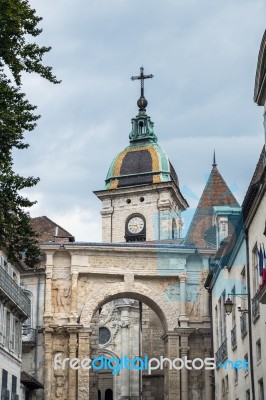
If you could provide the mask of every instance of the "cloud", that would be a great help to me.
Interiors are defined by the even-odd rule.
[[[145,83],[145,92],[149,103],[148,112],[155,124],[155,130],[161,144],[168,154],[178,173],[181,187],[186,186],[195,196],[187,199],[193,208],[197,204],[195,197],[200,197],[211,167],[213,148],[217,153],[218,167],[228,184],[237,187],[235,196],[241,202],[256,164],[263,141],[262,109],[253,104],[253,90],[257,58],[260,42],[265,26],[264,18],[266,5],[263,0],[255,2],[237,0],[214,2],[210,0],[180,0],[150,1],[104,0],[100,2],[80,0],[74,3],[68,0],[44,1],[31,0],[32,5],[42,17],[43,34],[38,39],[40,43],[52,46],[52,50],[45,58],[45,62],[53,67],[56,74],[63,82],[59,85],[53,85],[34,75],[25,75],[23,88],[31,102],[38,105],[38,111],[42,116],[34,133],[26,135],[30,146],[29,150],[15,151],[16,168],[21,174],[41,176],[41,183],[30,192],[30,198],[38,198],[38,204],[31,212],[35,215],[46,215],[65,227],[79,240],[101,240],[100,201],[92,194],[93,190],[102,189],[107,171],[114,156],[128,144],[128,136],[131,126],[130,120],[137,112],[136,101],[139,96],[139,83],[130,81],[130,76],[138,73],[140,65],[144,64],[145,72],[154,74],[154,79]]]

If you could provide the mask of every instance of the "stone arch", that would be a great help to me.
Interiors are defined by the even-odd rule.
[[[163,290],[160,290],[160,285],[156,288],[151,289],[149,286],[134,282],[119,282],[105,285],[99,290],[91,294],[87,299],[81,312],[80,321],[85,327],[89,327],[93,316],[97,310],[105,304],[113,300],[120,298],[131,298],[144,303],[150,307],[158,316],[165,331],[172,330],[177,326],[179,311],[178,302],[164,302],[164,294]]]

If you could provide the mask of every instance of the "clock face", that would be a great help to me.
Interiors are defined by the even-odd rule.
[[[135,216],[130,219],[128,223],[128,231],[133,234],[137,234],[141,232],[143,230],[144,226],[144,221],[141,217],[137,216]]]

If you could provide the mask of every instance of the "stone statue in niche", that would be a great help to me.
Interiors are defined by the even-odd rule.
[[[186,306],[186,310],[188,316],[192,315],[196,317],[197,317],[199,313],[200,293],[200,286],[195,284],[191,285],[187,285],[186,288],[186,302],[187,300]]]
[[[62,282],[58,281],[54,281],[53,284],[53,299],[54,311],[57,312],[65,312],[70,305],[71,297],[71,291],[70,287],[63,284]]]

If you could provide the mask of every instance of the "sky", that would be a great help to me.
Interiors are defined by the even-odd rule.
[[[266,2],[262,0],[199,0],[133,0],[104,0],[100,1],[82,0],[47,0],[43,1],[31,0],[30,4],[44,20],[39,24],[44,30],[37,40],[39,44],[52,46],[52,50],[44,57],[44,63],[53,67],[54,74],[63,82],[59,85],[54,85],[33,74],[24,74],[23,79],[23,90],[30,102],[38,106],[38,113],[42,116],[34,133],[26,133],[26,140],[30,145],[29,149],[14,152],[15,168],[20,174],[40,177],[40,184],[24,193],[37,202],[30,212],[32,217],[45,215],[73,234],[78,241],[101,241],[101,203],[92,191],[103,189],[107,172],[113,158],[129,144],[128,136],[131,129],[131,120],[138,112],[136,102],[139,97],[139,83],[130,81],[130,76],[139,74],[139,69],[143,64],[146,74],[153,74],[154,78],[145,82],[145,96],[149,102],[147,113],[153,122],[161,147],[165,150],[176,170],[180,184],[180,189],[190,205],[190,210],[184,217],[186,230],[211,170],[213,152],[215,148],[218,168],[241,205],[264,142],[263,109],[253,102],[254,83],[260,43],[265,29]]]

